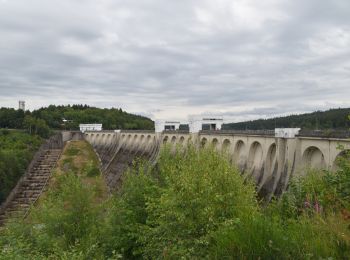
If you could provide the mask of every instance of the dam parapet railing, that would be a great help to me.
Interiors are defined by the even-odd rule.
[[[121,133],[155,133],[154,130],[120,130]]]
[[[248,135],[267,136],[275,136],[275,130],[203,130],[199,132],[199,134],[214,135]]]
[[[296,133],[295,138],[302,137],[312,137],[327,138],[346,139],[350,139],[350,130],[302,130],[297,134]],[[269,130],[202,130],[197,133],[199,135],[247,135],[264,136],[275,137],[275,130]],[[87,131],[84,133],[89,134],[101,135],[106,134],[116,134],[120,133],[125,134],[157,134],[162,135],[181,134],[185,135],[190,134],[194,134],[189,132],[189,130],[165,130],[160,133],[155,133],[154,130],[121,130],[117,131],[113,130],[104,130],[100,131]],[[76,131],[66,131],[77,134],[82,132]]]
[[[327,138],[346,139],[350,139],[350,131],[348,130],[301,130],[297,136],[298,137],[310,137]]]

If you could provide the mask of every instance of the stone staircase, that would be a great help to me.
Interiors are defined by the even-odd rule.
[[[51,171],[59,158],[61,153],[61,149],[48,149],[43,151],[39,157],[35,162],[28,172],[18,184],[18,185],[12,199],[8,202],[6,206],[0,213],[0,225],[1,225],[10,220],[16,221],[16,219],[25,217],[29,210],[31,205],[36,202],[36,201],[45,189],[49,179],[51,175]]]

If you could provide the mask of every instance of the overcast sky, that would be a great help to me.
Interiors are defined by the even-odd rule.
[[[350,107],[350,0],[158,0],[61,0],[57,1],[41,0],[0,0],[0,106],[17,107],[19,98],[25,100],[28,109],[32,109],[52,104],[82,103],[100,107],[121,107],[127,111],[163,119],[186,119],[188,114],[211,113],[220,113],[235,121],[339,107]]]

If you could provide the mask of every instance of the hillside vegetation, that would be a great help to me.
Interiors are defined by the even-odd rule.
[[[350,113],[350,108],[340,108],[338,109],[332,109],[325,111],[318,111],[311,113],[272,118],[268,119],[262,119],[250,121],[236,123],[224,124],[223,127],[224,130],[247,130],[245,129],[254,130],[270,129],[281,128],[300,128],[308,130],[323,129],[337,129],[348,130],[350,127],[350,121],[348,120],[348,116]]]
[[[0,204],[4,201],[9,193],[15,186],[20,177],[24,174],[34,154],[38,149],[42,143],[42,139],[36,135],[30,135],[24,132],[18,131],[11,131],[3,129],[0,129]]]
[[[5,108],[0,109],[0,128],[26,129],[29,131],[36,131],[40,133],[45,131],[48,127],[52,129],[62,129],[75,130],[79,129],[79,124],[84,123],[102,123],[104,129],[141,129],[145,130],[154,128],[153,122],[148,118],[141,116],[128,113],[120,109],[113,108],[109,109],[103,109],[94,107],[90,107],[86,105],[58,106],[50,105],[49,107],[41,108],[32,112]],[[63,123],[63,119],[68,120]]]
[[[346,259],[350,254],[350,232],[349,228],[350,208],[349,204],[350,162],[346,157],[340,161],[339,169],[336,173],[316,172],[292,181],[291,188],[279,201],[272,202],[267,208],[260,205],[253,184],[246,180],[228,160],[226,156],[209,149],[197,150],[189,146],[186,152],[179,150],[175,155],[167,148],[162,151],[156,168],[139,161],[125,174],[123,186],[118,193],[109,198],[100,194],[105,194],[98,184],[101,179],[99,173],[94,177],[87,177],[90,171],[73,156],[82,156],[83,147],[75,146],[65,150],[65,156],[60,163],[60,170],[48,193],[26,221],[8,226],[0,233],[0,259],[7,259],[260,259]]]

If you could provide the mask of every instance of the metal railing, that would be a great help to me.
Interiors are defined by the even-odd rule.
[[[165,130],[161,133],[166,134],[189,134],[189,130]]]
[[[275,136],[275,131],[273,130],[203,130],[199,132],[201,133],[199,134],[218,135],[252,135],[271,136]]]
[[[333,138],[346,139],[350,138],[350,131],[346,130],[301,130],[297,136],[298,137],[312,137],[329,138]]]
[[[155,133],[155,131],[153,130],[122,130],[119,132],[124,133]]]

